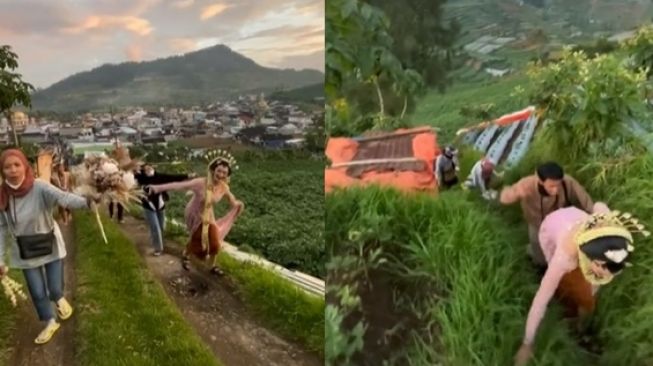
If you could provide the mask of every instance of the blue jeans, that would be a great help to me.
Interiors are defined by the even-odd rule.
[[[51,319],[57,319],[51,302],[56,302],[63,297],[64,282],[63,265],[63,260],[59,259],[36,268],[23,269],[23,273],[34,305],[41,321],[47,321]]]
[[[163,251],[163,231],[165,228],[165,216],[163,210],[155,211],[145,209],[143,210],[145,218],[150,230],[151,243],[155,251]]]

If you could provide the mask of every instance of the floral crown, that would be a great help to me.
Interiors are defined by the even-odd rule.
[[[610,250],[605,253],[606,257],[616,263],[621,263],[628,255],[628,253],[634,251],[633,240],[632,234],[638,233],[646,237],[650,236],[650,232],[645,230],[643,225],[629,213],[622,213],[619,211],[609,211],[611,212],[591,215],[590,219],[586,221],[575,236],[575,240],[579,248],[597,238],[609,236],[615,236],[625,238],[628,242],[627,249],[614,250]],[[630,267],[630,262],[625,264]]]
[[[227,151],[220,149],[216,150],[212,150],[205,153],[204,157],[208,162],[210,166],[217,162],[223,162],[227,163],[232,170],[239,170],[236,159]]]

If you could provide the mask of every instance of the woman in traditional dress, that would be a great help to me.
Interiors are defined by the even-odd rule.
[[[564,306],[567,317],[576,318],[590,314],[594,310],[596,301],[595,294],[599,287],[608,283],[628,265],[626,260],[630,253],[634,250],[632,232],[638,232],[646,236],[651,235],[629,214],[621,214],[617,211],[611,212],[605,204],[597,202],[591,215],[575,207],[562,208],[551,213],[543,220],[539,233],[540,245],[548,263],[548,267],[533,301],[527,318],[525,334],[521,348],[515,357],[515,365],[524,366],[532,356],[532,347],[537,329],[545,313],[548,304],[554,294]]]
[[[48,342],[60,327],[57,317],[63,321],[71,317],[73,309],[64,297],[63,259],[66,255],[65,243],[59,227],[52,216],[53,209],[57,206],[73,209],[90,208],[93,201],[97,202],[99,198],[85,197],[61,190],[46,182],[35,180],[32,168],[22,151],[15,149],[7,149],[0,156],[0,173],[2,177],[0,188],[0,277],[5,275],[8,269],[4,262],[6,250],[9,246],[9,267],[21,269],[39,318],[46,326],[35,339],[35,343],[40,344]],[[10,237],[10,242],[6,242],[6,234]]]
[[[51,183],[61,190],[65,192],[69,192],[71,187],[70,186],[70,174],[66,171],[65,166],[63,161],[59,161],[53,168],[53,173],[51,177]],[[70,220],[71,216],[71,211],[63,206],[58,207],[60,217],[63,224],[67,225]]]
[[[200,259],[208,260],[212,264],[211,273],[218,275],[223,275],[223,271],[218,267],[216,261],[218,252],[221,247],[222,240],[226,237],[236,219],[242,212],[244,205],[241,201],[237,200],[230,190],[229,181],[233,169],[237,169],[235,160],[230,155],[218,151],[217,157],[209,163],[207,177],[197,178],[192,180],[158,185],[152,185],[144,187],[146,194],[154,194],[169,191],[189,190],[193,192],[193,196],[186,206],[185,213],[185,221],[187,229],[191,236],[183,253],[183,267],[188,271],[189,259],[189,253]],[[227,199],[231,207],[226,215],[216,220],[213,211],[213,205],[219,203],[223,198]]]

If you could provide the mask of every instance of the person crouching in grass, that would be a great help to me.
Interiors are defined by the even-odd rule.
[[[551,213],[542,222],[539,232],[539,242],[548,266],[531,306],[528,314],[523,342],[515,358],[515,366],[524,366],[532,356],[532,347],[538,326],[545,314],[549,302],[554,295],[561,302],[565,309],[566,316],[575,320],[580,325],[582,318],[592,313],[596,305],[596,293],[600,286],[608,284],[628,265],[627,260],[634,249],[632,232],[642,233],[645,237],[651,235],[629,214],[622,214],[617,211],[611,212],[604,203],[596,203],[593,209],[595,213],[591,215],[575,207],[562,208]]]

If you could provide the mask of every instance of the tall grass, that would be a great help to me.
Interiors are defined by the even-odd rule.
[[[361,238],[366,241],[366,251],[380,246],[388,262],[382,268],[382,275],[395,281],[397,290],[394,302],[398,312],[409,312],[417,318],[416,326],[411,329],[409,341],[393,352],[394,364],[424,365],[429,364],[458,365],[509,365],[523,335],[527,309],[537,288],[535,273],[529,266],[524,250],[527,237],[524,227],[511,225],[495,214],[497,208],[490,204],[477,202],[461,191],[445,192],[437,198],[421,194],[408,196],[391,190],[369,188],[339,191],[327,197],[326,206],[327,252],[343,254],[354,248],[348,234],[352,231],[365,231]],[[557,320],[557,310],[552,310],[543,323],[537,346],[539,350],[556,350],[538,353],[537,364],[548,365],[583,364],[586,358]],[[363,308],[374,304],[375,298],[363,298]],[[364,348],[363,352],[370,352],[371,348]]]
[[[8,359],[11,355],[10,353],[11,349],[10,347],[13,340],[12,333],[16,331],[17,324],[16,321],[16,314],[18,310],[14,308],[8,298],[3,293],[0,297],[0,365],[7,365]],[[18,270],[13,270],[9,272],[10,277],[22,283],[24,287],[23,289],[27,294],[27,289],[25,286],[22,273]],[[21,306],[32,306],[30,298],[26,299],[27,303]],[[18,301],[23,301],[19,299]]]
[[[612,282],[601,289],[598,298],[598,307],[593,320],[595,326],[599,333],[599,339],[605,348],[598,365],[650,365],[653,361],[653,325],[651,316],[653,312],[653,285],[650,280],[653,275],[653,240],[635,235],[635,250],[632,261],[634,266],[626,270]],[[627,155],[611,166],[605,161],[582,161],[566,164],[567,173],[573,175],[582,182],[595,201],[604,201],[613,209],[633,213],[648,228],[653,227],[653,182],[649,177],[653,176],[653,156],[646,154]],[[541,139],[517,170],[524,171],[533,170],[535,162],[557,157],[556,152],[549,149],[545,139]]]
[[[221,365],[208,348],[185,320],[177,308],[166,295],[164,290],[148,272],[134,246],[114,224],[105,220],[105,228],[109,244],[103,243],[97,233],[97,225],[92,215],[85,213],[75,214],[75,235],[77,248],[76,265],[78,288],[76,297],[77,309],[76,360],[82,365],[102,366],[127,365]]]

